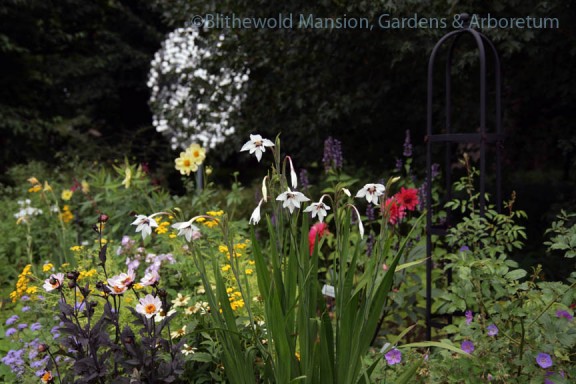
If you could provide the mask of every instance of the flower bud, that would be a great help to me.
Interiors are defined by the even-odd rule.
[[[109,216],[105,214],[100,214],[98,218],[98,222],[100,223],[104,223],[108,221],[109,220]]]
[[[42,353],[48,351],[49,347],[47,344],[43,343],[42,343],[40,344],[39,344],[37,348],[38,352]]]

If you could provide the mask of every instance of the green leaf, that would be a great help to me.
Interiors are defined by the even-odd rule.
[[[419,360],[414,362],[409,366],[410,367],[405,368],[403,373],[397,378],[395,382],[396,384],[411,383],[413,382],[412,378],[416,373],[419,368],[422,364],[423,360]]]
[[[208,353],[202,352],[197,352],[193,354],[192,354],[190,358],[190,360],[194,361],[203,362],[207,363],[212,362],[212,355]]]
[[[431,341],[426,342],[418,342],[406,344],[399,347],[400,349],[411,348],[420,348],[437,347],[449,350],[451,351],[470,358],[474,358],[476,357],[465,352],[461,349],[453,345],[443,342]]]
[[[427,259],[428,258],[424,258],[410,262],[398,265],[396,269],[396,272],[422,263],[426,261]]]
[[[526,276],[527,274],[528,273],[524,270],[520,269],[516,269],[509,272],[505,275],[505,278],[511,280],[517,280],[522,278]]]

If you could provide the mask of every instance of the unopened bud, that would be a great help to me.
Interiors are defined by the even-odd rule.
[[[98,218],[98,222],[100,223],[104,223],[108,221],[109,220],[109,216],[105,214],[100,214]]]

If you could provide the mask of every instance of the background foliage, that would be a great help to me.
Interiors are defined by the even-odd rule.
[[[85,160],[108,160],[128,156],[151,165],[154,178],[181,193],[184,189],[171,167],[173,156],[165,139],[152,128],[146,84],[150,63],[166,33],[189,22],[193,15],[217,13],[266,18],[281,13],[312,13],[320,17],[353,16],[374,17],[387,12],[394,16],[450,17],[461,12],[507,16],[558,17],[560,30],[486,30],[501,54],[504,79],[504,124],[507,135],[505,168],[507,187],[518,190],[518,206],[531,217],[526,254],[535,254],[543,232],[560,207],[575,204],[573,195],[575,147],[574,124],[575,79],[570,75],[575,62],[574,5],[563,1],[497,1],[491,2],[446,0],[442,2],[398,1],[355,2],[323,1],[313,4],[299,0],[278,3],[261,1],[209,1],[187,0],[143,2],[128,0],[57,1],[7,0],[0,5],[0,60],[4,69],[0,82],[0,109],[1,181],[12,186],[15,182],[5,171],[14,164],[36,160],[52,162],[55,156],[71,164],[78,156]],[[242,181],[254,176],[249,165],[235,154],[247,132],[259,132],[270,137],[281,131],[287,145],[286,150],[315,171],[315,152],[329,134],[343,141],[347,165],[371,172],[391,165],[402,149],[397,146],[407,129],[411,129],[417,156],[421,156],[425,122],[426,64],[434,43],[448,30],[412,29],[372,31],[272,30],[237,29],[226,32],[235,38],[226,39],[222,64],[233,68],[246,63],[251,72],[247,96],[236,124],[237,134],[214,151],[220,159],[214,175],[228,181],[230,169],[240,163]],[[475,121],[476,101],[469,93],[475,94],[476,63],[472,54],[462,52],[455,75],[459,84],[454,102],[461,130],[472,130],[468,122]],[[222,31],[210,30],[201,32],[208,38]]]

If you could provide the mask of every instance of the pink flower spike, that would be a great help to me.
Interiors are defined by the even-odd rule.
[[[318,222],[312,226],[309,232],[308,239],[309,237],[309,249],[310,255],[312,255],[315,245],[316,238],[320,239],[329,233],[327,224],[323,222]]]

